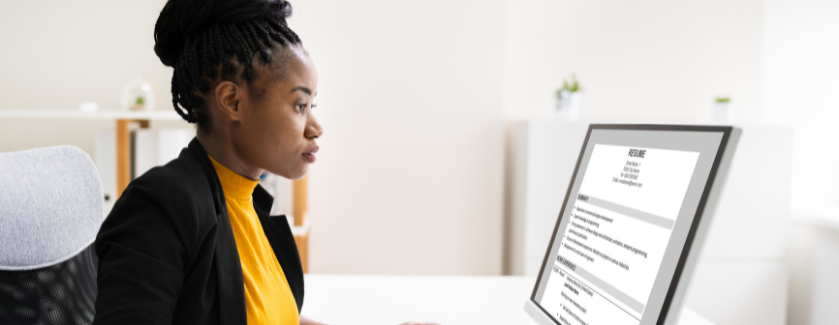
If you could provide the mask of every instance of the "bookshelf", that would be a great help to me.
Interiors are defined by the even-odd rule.
[[[137,111],[115,110],[100,110],[92,112],[86,112],[70,109],[0,109],[0,119],[56,119],[79,120],[115,120],[116,134],[116,193],[117,199],[131,180],[131,134],[130,125],[135,122],[142,128],[149,128],[152,120],[164,120],[177,121],[183,119],[173,111]],[[294,223],[292,230],[297,244],[304,273],[308,273],[308,251],[309,225],[307,221],[308,191],[307,183],[308,177],[293,182],[293,207]]]

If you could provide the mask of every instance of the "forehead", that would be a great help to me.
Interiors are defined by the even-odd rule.
[[[272,88],[276,87],[292,89],[301,86],[306,87],[316,92],[317,80],[317,71],[307,52],[300,46],[292,46],[284,48],[277,46],[273,50],[274,57],[268,66],[259,66],[259,77],[255,82],[262,87],[267,87]]]

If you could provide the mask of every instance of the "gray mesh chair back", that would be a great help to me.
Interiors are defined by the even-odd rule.
[[[103,220],[103,191],[96,168],[89,156],[79,148],[68,146],[59,146],[0,154],[0,324],[91,324],[95,313],[96,281],[96,257],[92,245]]]

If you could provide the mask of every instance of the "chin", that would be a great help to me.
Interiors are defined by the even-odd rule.
[[[263,169],[274,174],[290,180],[299,180],[303,178],[307,175],[308,171],[308,167],[305,163],[301,166],[295,166],[295,168],[287,168],[290,166],[277,166],[271,169],[267,168]]]
[[[303,166],[303,167],[295,172],[291,173],[290,174],[289,179],[294,180],[298,180],[302,179],[306,177],[308,173],[308,166]]]

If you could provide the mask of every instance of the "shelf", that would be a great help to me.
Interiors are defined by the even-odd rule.
[[[0,118],[46,119],[87,119],[110,120],[122,119],[139,120],[182,120],[182,117],[172,110],[146,111],[106,110],[101,110],[93,112],[83,112],[79,110],[69,109],[0,109]]]

